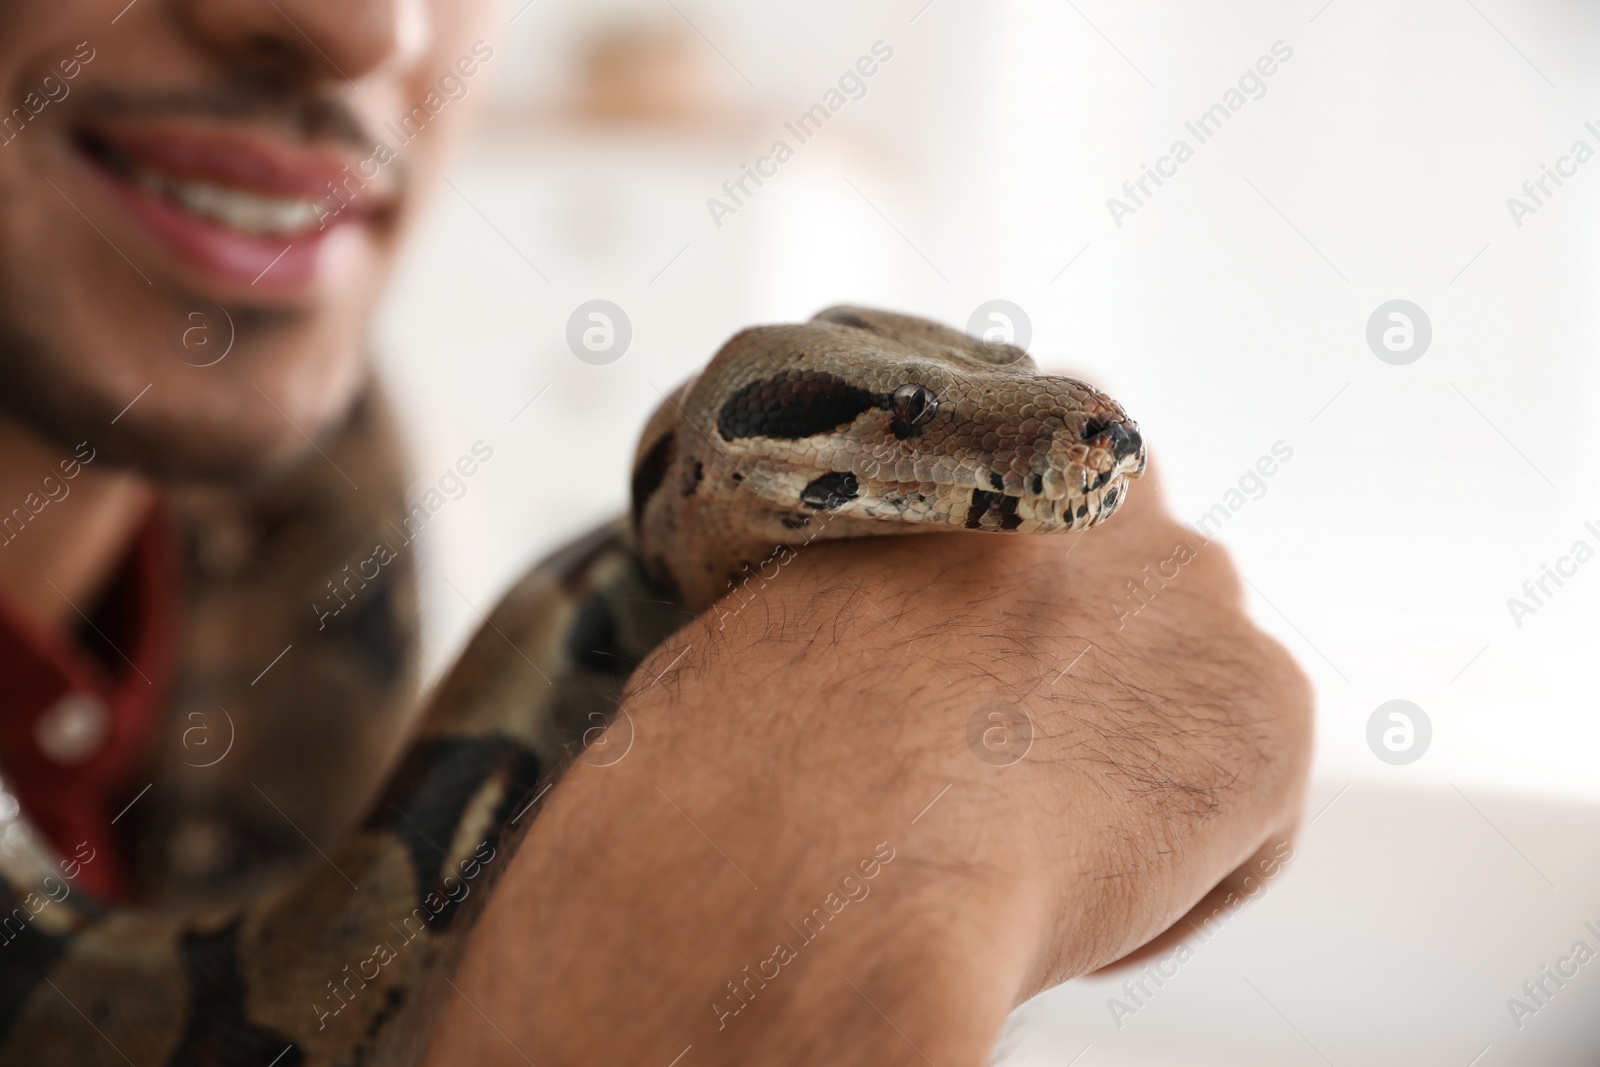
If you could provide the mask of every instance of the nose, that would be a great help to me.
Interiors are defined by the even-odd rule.
[[[1082,433],[1083,440],[1090,441],[1103,438],[1117,460],[1139,453],[1143,443],[1142,438],[1136,426],[1130,423],[1099,419],[1090,419],[1084,426]]]
[[[1112,452],[1118,460],[1137,454],[1142,446],[1142,439],[1136,427],[1130,424],[1113,423],[1108,427],[1107,434]]]
[[[427,5],[421,0],[278,0],[264,3],[259,0],[188,0],[180,6],[196,36],[232,59],[268,67],[295,67],[294,74],[324,81],[350,82],[419,50],[432,32]]]

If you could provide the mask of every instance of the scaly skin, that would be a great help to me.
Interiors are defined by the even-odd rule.
[[[990,345],[928,320],[864,308],[834,307],[804,324],[747,328],[728,341],[705,369],[659,407],[639,444],[633,485],[635,530],[651,577],[695,611],[708,606],[746,567],[753,567],[779,545],[943,528],[1029,533],[1056,533],[1086,529],[1112,516],[1146,463],[1146,452],[1136,426],[1116,402],[1078,379],[1043,374],[1028,355],[1016,347]]]

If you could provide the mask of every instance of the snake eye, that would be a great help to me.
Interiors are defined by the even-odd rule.
[[[938,398],[925,386],[908,384],[898,387],[892,397],[893,407],[895,416],[910,426],[921,426],[930,420],[938,409]]]

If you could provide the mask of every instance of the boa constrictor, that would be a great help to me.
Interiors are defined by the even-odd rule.
[[[632,483],[632,514],[577,541],[535,568],[510,591],[439,687],[364,821],[311,867],[257,899],[196,914],[133,906],[111,908],[49,892],[75,861],[52,856],[33,838],[13,848],[6,875],[12,898],[50,901],[24,917],[27,937],[0,934],[0,1064],[327,1067],[415,1062],[478,907],[561,769],[575,759],[608,760],[604,731],[634,664],[777,548],[818,539],[949,529],[1045,533],[1085,529],[1109,518],[1146,462],[1139,431],[1115,402],[1081,381],[1046,375],[1019,349],[982,343],[926,319],[840,306],[804,324],[750,328],[730,339],[704,371],[661,404],[640,441]]]

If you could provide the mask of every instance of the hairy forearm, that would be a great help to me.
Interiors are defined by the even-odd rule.
[[[605,768],[579,764],[555,791],[490,904],[458,982],[483,1015],[457,1003],[441,1028],[435,1062],[573,1062],[668,1062],[692,1044],[684,1063],[922,1062],[912,1045],[944,1064],[983,1063],[1010,1007],[1037,990],[1115,959],[1170,925],[1227,871],[1293,822],[1289,795],[1305,775],[1304,688],[1291,664],[1241,616],[1226,561],[1200,558],[1131,624],[1113,610],[1123,576],[1168,553],[1180,528],[1148,515],[1116,540],[1089,538],[1065,560],[1069,545],[951,535],[808,548],[736,613],[727,604],[678,636],[640,669],[622,706],[636,737],[628,758]],[[975,714],[1027,715],[1032,745],[990,751],[974,739]]]
[[[537,1063],[670,1060],[692,1043],[695,1064],[845,1062],[856,1056],[894,1063],[915,1045],[940,1050],[940,1063],[982,1062],[1031,965],[1026,930],[1042,921],[1043,893],[1025,869],[997,869],[977,846],[984,829],[972,813],[982,766],[963,746],[965,710],[986,687],[970,667],[945,666],[957,685],[903,646],[904,609],[869,602],[872,576],[833,577],[820,592],[799,563],[794,574],[717,629],[693,627],[654,657],[623,704],[635,736],[628,758],[604,768],[579,763],[559,788],[515,860],[529,876],[509,875],[483,922],[494,940],[520,941],[539,962],[516,991],[500,989],[483,1009]],[[929,866],[961,885],[959,912],[946,892],[925,893]],[[483,1052],[508,1051],[491,1032]]]

